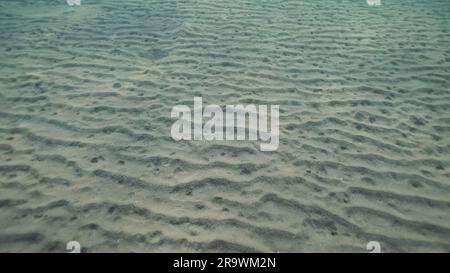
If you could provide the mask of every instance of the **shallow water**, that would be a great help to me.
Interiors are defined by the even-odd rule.
[[[76,240],[86,252],[117,251],[157,252],[164,251],[226,251],[299,252],[304,251],[365,252],[368,241],[379,241],[383,252],[450,251],[450,2],[446,0],[382,0],[382,6],[368,6],[366,1],[294,0],[158,1],[82,0],[82,6],[70,7],[62,0],[1,0],[0,6],[0,252],[65,252],[66,242]],[[193,96],[202,96],[205,104],[280,104],[280,145],[276,152],[261,152],[256,141],[174,141],[170,135],[172,107],[178,104],[193,105]]]

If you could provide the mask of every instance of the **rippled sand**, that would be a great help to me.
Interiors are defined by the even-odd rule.
[[[313,251],[366,252],[367,241],[379,241],[383,252],[450,251],[450,2],[446,0],[382,0],[381,7],[369,7],[365,1],[295,0],[197,0],[130,0],[83,0],[80,7],[69,7],[64,0],[1,0],[0,5],[0,252],[65,252],[66,242],[76,240],[86,252],[115,251],[159,252],[168,251],[309,252]],[[280,146],[277,152],[260,152],[258,142],[175,142],[170,135],[172,107],[179,104],[193,105],[193,96],[202,96],[205,104],[280,104]]]

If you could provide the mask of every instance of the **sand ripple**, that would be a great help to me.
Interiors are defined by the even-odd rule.
[[[78,240],[86,252],[109,251],[233,251],[246,252],[341,251],[364,251],[367,241],[379,240],[383,251],[450,251],[450,37],[450,3],[446,0],[414,1],[384,1],[381,7],[368,7],[364,1],[298,0],[257,1],[163,0],[86,0],[76,8],[51,0],[2,0],[0,6],[0,251],[47,251],[64,252],[67,241]],[[202,95],[205,104],[280,104],[280,146],[277,152],[261,153],[257,142],[174,142],[170,136],[170,110],[176,104],[192,105],[194,96]]]

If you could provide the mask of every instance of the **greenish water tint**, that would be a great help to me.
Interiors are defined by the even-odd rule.
[[[46,251],[65,252],[67,242],[78,241],[82,251],[178,251],[285,252],[318,251],[365,252],[368,241],[380,242],[381,252],[450,252],[450,93],[450,2],[446,0],[381,0],[381,6],[369,6],[366,0],[239,0],[218,1],[202,0],[102,0],[82,0],[81,6],[68,6],[65,0],[1,0],[0,6],[0,251],[39,252]],[[277,152],[260,152],[258,142],[206,142],[174,141],[170,136],[172,106],[191,105],[194,96],[203,97],[203,104],[232,105],[280,105],[280,143]]]

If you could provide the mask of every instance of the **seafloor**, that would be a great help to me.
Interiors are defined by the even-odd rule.
[[[367,241],[379,241],[383,252],[450,252],[450,0],[382,0],[382,6],[368,6],[365,0],[107,0],[82,0],[82,6],[70,7],[63,0],[0,0],[0,252],[64,252],[67,241],[79,241],[83,251],[192,252],[218,251],[257,252],[365,252]],[[276,152],[261,152],[256,141],[205,142],[174,141],[170,134],[172,107],[178,104],[192,105],[194,96],[202,96],[205,104],[234,104],[280,105],[280,146]]]

